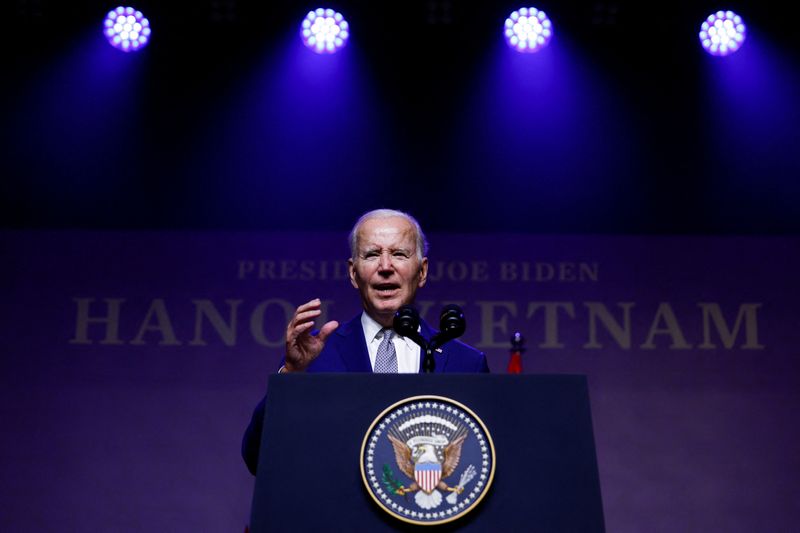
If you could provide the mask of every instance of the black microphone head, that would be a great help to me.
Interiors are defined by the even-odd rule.
[[[466,326],[465,318],[462,310],[458,305],[452,304],[447,304],[442,310],[440,316],[440,332],[449,339],[453,339],[461,336],[465,332]]]
[[[416,309],[410,305],[404,305],[398,309],[393,320],[393,330],[398,334],[405,337],[413,337],[417,334],[420,324],[420,318]]]

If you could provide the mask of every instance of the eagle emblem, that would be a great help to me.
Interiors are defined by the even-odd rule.
[[[462,446],[467,435],[464,427],[455,426],[452,422],[442,418],[437,419],[428,415],[421,415],[391,428],[388,437],[393,447],[397,466],[404,475],[415,480],[409,487],[401,486],[394,490],[400,495],[422,491],[414,496],[416,503],[424,509],[433,509],[441,504],[442,496],[439,490],[458,494],[463,491],[463,486],[450,487],[444,480],[452,475],[460,461]],[[450,439],[443,431],[452,427]],[[406,439],[409,430],[414,435]]]
[[[374,499],[386,510],[402,519],[413,523],[428,524],[447,522],[463,514],[480,501],[490,485],[494,469],[494,450],[488,433],[480,420],[463,406],[445,398],[428,396],[411,398],[388,409],[376,419],[366,437],[362,451],[362,472],[364,480]]]

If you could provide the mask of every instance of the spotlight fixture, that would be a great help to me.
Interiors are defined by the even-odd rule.
[[[137,51],[143,48],[149,41],[151,32],[149,20],[143,16],[142,12],[130,7],[124,7],[120,6],[108,13],[104,21],[104,33],[109,43],[116,48],[125,52]]]
[[[712,55],[723,56],[730,54],[738,50],[742,45],[746,37],[746,27],[740,16],[731,11],[718,11],[708,16],[702,24],[699,36],[702,45],[706,52]]]
[[[548,44],[552,36],[552,24],[545,12],[533,7],[529,7],[513,11],[505,21],[504,30],[505,39],[510,47],[519,52],[535,53]]]
[[[332,9],[319,8],[308,13],[301,25],[301,36],[305,45],[318,54],[333,53],[344,47],[349,37],[349,25],[342,15]]]

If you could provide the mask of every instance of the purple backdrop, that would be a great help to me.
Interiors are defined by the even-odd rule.
[[[336,233],[232,233],[4,232],[2,274],[6,289],[2,307],[2,464],[0,530],[241,531],[248,516],[253,481],[239,457],[240,436],[279,359],[287,313],[307,299],[322,297],[329,317],[346,321],[358,311],[358,300],[346,277],[344,235]],[[432,320],[446,301],[462,303],[469,323],[465,340],[487,352],[493,372],[503,372],[508,360],[508,338],[516,328],[528,337],[525,372],[588,374],[608,531],[789,531],[800,518],[800,464],[796,454],[800,331],[797,309],[800,240],[792,238],[605,237],[541,237],[518,235],[432,235],[430,284],[420,293],[420,308]]]

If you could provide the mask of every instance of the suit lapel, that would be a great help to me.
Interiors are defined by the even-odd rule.
[[[361,372],[372,373],[372,369],[361,323],[361,315],[359,314],[353,319],[341,325],[334,334],[339,336],[339,342],[337,347],[340,357],[344,364],[347,372]],[[435,351],[434,358],[436,365],[434,373],[441,373],[446,371],[449,357],[449,351],[446,344],[441,352]],[[420,325],[422,335],[427,339],[431,339],[436,332],[424,320]],[[419,372],[423,371],[424,350],[420,349]]]
[[[335,333],[341,337],[339,348],[340,352],[340,356],[348,372],[367,372],[371,373],[372,369],[366,344],[359,314],[355,318],[339,327]]]

